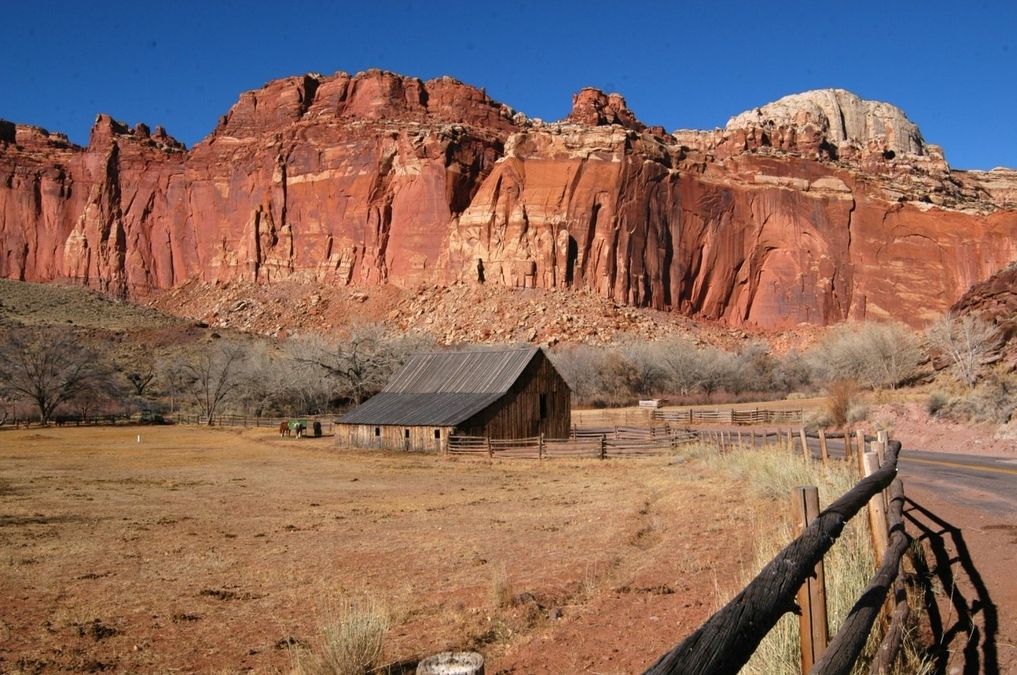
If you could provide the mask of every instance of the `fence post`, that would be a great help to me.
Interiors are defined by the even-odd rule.
[[[485,437],[487,451],[489,458],[493,458],[493,449],[490,436]]]
[[[600,459],[606,459],[606,434],[601,434],[600,439]]]
[[[886,442],[879,440],[870,443],[870,449],[877,454],[877,457],[880,465],[885,461]]]
[[[866,443],[865,438],[865,434],[863,429],[857,429],[856,433],[858,444],[857,464],[860,477],[865,477],[865,461],[864,459]]]
[[[820,558],[815,567],[815,577],[808,577],[798,593],[798,603],[801,609],[800,622],[801,656],[802,674],[808,673],[825,650],[829,639],[825,589],[824,559]],[[794,489],[792,496],[794,531],[796,537],[800,536],[810,522],[818,516],[820,511],[819,507],[818,488],[814,486],[802,486]]]
[[[543,459],[545,454],[544,443],[544,435],[542,432],[539,436],[538,447],[538,459]]]
[[[868,503],[868,511],[872,536],[875,561],[877,567],[882,564],[883,559],[889,545],[889,535],[887,525],[886,513],[883,493],[881,491],[872,497]],[[876,452],[866,452],[863,457],[864,475],[868,476],[879,469],[879,461]]]
[[[828,450],[825,431],[822,427],[818,430],[821,458],[824,468],[828,466],[829,458]]]
[[[800,438],[802,445],[802,449],[804,458],[807,463],[811,461],[812,457],[808,447],[808,444],[805,427],[801,427],[799,432]]]

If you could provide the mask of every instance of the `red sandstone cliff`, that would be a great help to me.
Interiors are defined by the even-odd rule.
[[[354,285],[475,282],[481,260],[486,282],[541,288],[587,289],[617,302],[673,310],[739,325],[778,327],[805,322],[825,324],[852,318],[895,317],[917,325],[947,309],[967,288],[1013,261],[1017,247],[1017,177],[1011,172],[951,172],[938,148],[928,145],[900,110],[833,89],[794,96],[732,118],[724,131],[667,133],[640,123],[621,97],[588,89],[576,95],[570,117],[552,125],[530,120],[449,77],[425,82],[376,70],[360,74],[292,77],[244,94],[211,135],[188,152],[160,129],[128,128],[100,114],[87,149],[40,129],[0,122],[0,276],[35,281],[71,280],[123,296],[179,286],[189,280],[299,281]]]

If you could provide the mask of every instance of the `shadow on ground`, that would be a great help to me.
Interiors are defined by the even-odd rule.
[[[921,578],[927,579],[925,603],[934,642],[932,653],[933,674],[953,673],[994,675],[1000,673],[996,643],[999,626],[997,610],[991,599],[987,588],[971,557],[961,529],[947,522],[923,506],[907,499],[904,517],[916,531],[916,539],[922,543],[928,557],[924,560],[916,556],[916,571]]]

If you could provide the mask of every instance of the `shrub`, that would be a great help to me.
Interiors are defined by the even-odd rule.
[[[830,421],[835,428],[845,428],[852,420],[852,409],[858,407],[858,399],[860,392],[857,383],[852,379],[845,378],[834,381],[830,386],[828,392],[826,406]]]
[[[1009,422],[1017,409],[1017,376],[998,367],[989,371],[975,387],[965,394],[951,399],[939,412],[941,417],[958,422],[983,422],[1002,424]]]
[[[949,402],[949,398],[942,392],[932,392],[929,396],[926,405],[927,411],[930,417],[935,417],[942,410],[946,407]]]
[[[810,356],[815,370],[830,379],[852,379],[872,389],[883,388],[892,389],[915,378],[924,355],[915,334],[903,325],[890,323],[864,323],[857,325],[845,325],[836,329],[814,349],[810,350]]]
[[[295,654],[297,672],[301,675],[364,675],[381,665],[384,636],[388,626],[387,615],[372,601],[343,599],[338,608],[327,610],[321,631],[318,652],[298,648]]]

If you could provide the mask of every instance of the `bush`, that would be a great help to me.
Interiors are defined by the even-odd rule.
[[[1007,372],[1001,368],[995,368],[988,373],[977,385],[966,394],[950,399],[948,403],[939,410],[939,415],[948,420],[965,423],[982,422],[997,424],[1004,424],[1011,421],[1017,408],[1017,375]]]
[[[835,380],[829,387],[827,398],[826,407],[831,425],[837,428],[845,428],[852,420],[852,409],[857,407],[860,393],[857,383],[852,379],[845,379]]]
[[[364,675],[381,665],[384,635],[388,628],[387,615],[371,600],[352,601],[344,599],[338,608],[328,610],[321,631],[319,649],[315,652],[299,648],[295,655],[297,673],[301,675]]]
[[[927,411],[930,417],[935,417],[946,407],[949,402],[949,398],[942,392],[934,392],[930,394],[926,404]]]
[[[840,326],[810,352],[814,370],[831,380],[842,379],[852,379],[871,389],[884,388],[892,389],[915,378],[924,356],[915,334],[903,325],[890,323],[865,323],[858,325]]]

